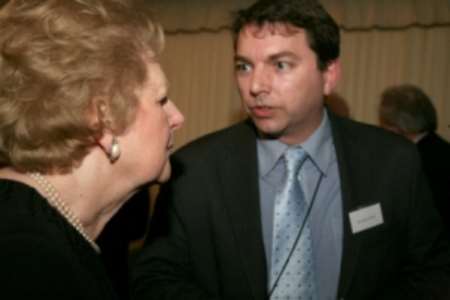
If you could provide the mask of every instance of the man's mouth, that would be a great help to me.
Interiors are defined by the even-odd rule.
[[[268,106],[253,106],[255,107],[251,107],[250,110],[253,116],[254,116],[257,118],[268,118],[272,116],[273,112],[273,108]]]

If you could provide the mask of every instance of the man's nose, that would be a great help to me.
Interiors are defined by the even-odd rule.
[[[250,87],[250,92],[252,96],[256,96],[261,94],[264,93],[269,93],[271,89],[271,76],[267,69],[268,68],[266,68],[262,66],[260,67],[255,68],[251,78]]]

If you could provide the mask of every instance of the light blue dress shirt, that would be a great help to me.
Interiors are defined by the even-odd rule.
[[[308,158],[300,171],[301,184],[308,203],[313,203],[310,218],[314,264],[319,300],[326,300],[336,299],[341,262],[343,241],[343,228],[342,201],[339,175],[335,149],[333,141],[329,119],[326,111],[324,110],[322,122],[316,130],[304,143],[300,144],[308,154]],[[259,182],[263,237],[268,271],[270,275],[272,240],[273,216],[275,195],[282,186],[285,176],[285,166],[280,159],[288,147],[277,140],[263,139],[258,139],[257,144],[259,171]],[[317,186],[318,192],[313,202],[312,196]]]

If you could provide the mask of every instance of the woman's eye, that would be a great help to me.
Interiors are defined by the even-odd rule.
[[[159,100],[159,104],[162,106],[163,106],[168,102],[169,98],[166,96],[164,97]]]

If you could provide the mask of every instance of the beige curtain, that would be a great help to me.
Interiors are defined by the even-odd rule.
[[[431,96],[438,111],[439,131],[445,138],[450,139],[450,46],[450,0],[323,0],[322,2],[337,20],[342,30],[342,55],[343,77],[337,90],[348,103],[352,118],[367,123],[376,124],[379,96],[383,89],[390,85],[402,83],[411,83],[419,85]],[[170,95],[186,116],[185,126],[177,134],[177,147],[199,136],[226,126],[243,117],[240,108],[240,102],[233,77],[233,50],[229,28],[231,12],[248,5],[254,1],[247,0],[161,0],[150,2],[157,16],[164,25],[166,32],[166,49],[161,59],[171,84]]]

